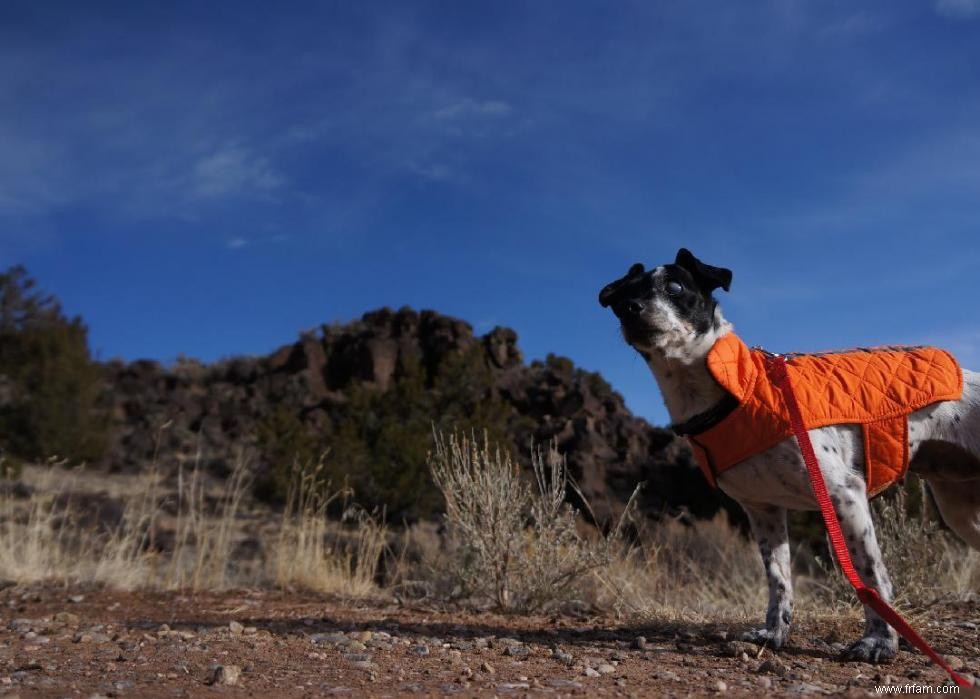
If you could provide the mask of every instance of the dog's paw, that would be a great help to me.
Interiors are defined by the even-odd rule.
[[[741,640],[765,646],[772,649],[778,649],[782,647],[786,639],[786,633],[783,631],[775,631],[766,628],[752,629],[741,634]]]
[[[841,655],[843,660],[865,662],[876,664],[891,660],[897,653],[897,644],[894,639],[875,636],[867,636],[850,645]]]

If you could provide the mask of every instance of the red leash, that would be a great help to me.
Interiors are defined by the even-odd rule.
[[[772,379],[782,392],[785,398],[794,433],[809,474],[813,491],[817,501],[839,565],[861,601],[872,608],[903,637],[946,671],[957,685],[964,688],[973,686],[969,681],[954,671],[946,661],[886,602],[880,597],[876,589],[866,586],[860,578],[854,567],[821,471],[794,392],[790,381],[785,358],[778,355],[772,355],[770,366]]]

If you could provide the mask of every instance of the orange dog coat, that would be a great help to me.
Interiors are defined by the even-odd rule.
[[[929,347],[861,349],[838,353],[787,356],[787,368],[807,429],[840,424],[862,425],[868,497],[877,494],[904,476],[909,462],[907,431],[909,414],[935,402],[958,399],[962,395],[963,376],[957,361],[947,351]],[[719,338],[707,356],[708,369],[721,386],[737,400],[737,406],[720,421],[700,433],[688,434],[695,455],[709,483],[716,487],[716,476],[742,461],[769,448],[793,434],[783,394],[768,378],[768,355],[764,350],[748,348],[733,332]]]

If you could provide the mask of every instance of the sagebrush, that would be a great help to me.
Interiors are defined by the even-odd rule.
[[[573,599],[581,593],[587,573],[611,564],[621,548],[621,526],[604,535],[583,533],[587,530],[580,513],[566,502],[570,482],[565,460],[553,443],[547,450],[532,449],[530,480],[525,478],[509,453],[491,445],[486,435],[481,443],[474,438],[452,434],[448,438],[436,431],[429,463],[434,481],[445,499],[445,519],[454,550],[446,571],[456,582],[460,598],[488,599],[501,609],[531,610]]]

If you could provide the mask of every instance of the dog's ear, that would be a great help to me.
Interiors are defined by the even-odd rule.
[[[640,263],[635,263],[629,269],[625,276],[607,285],[600,291],[599,302],[602,307],[607,307],[613,303],[617,292],[627,281],[636,276],[645,273],[644,265]]]
[[[685,248],[681,248],[677,253],[675,264],[687,270],[694,278],[700,287],[708,293],[719,287],[729,292],[732,279],[732,271],[726,268],[715,267],[702,262]]]

